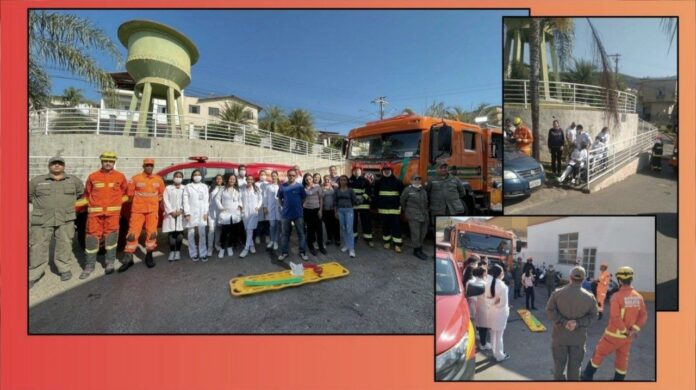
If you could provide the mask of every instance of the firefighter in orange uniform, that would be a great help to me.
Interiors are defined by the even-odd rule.
[[[101,240],[103,239],[106,251],[105,262],[105,274],[111,274],[114,270],[119,231],[119,225],[122,203],[128,199],[126,195],[127,189],[127,179],[121,172],[115,170],[114,166],[117,158],[115,152],[104,152],[100,155],[101,169],[90,174],[85,183],[85,197],[77,202],[78,207],[86,205],[88,214],[86,230],[85,247],[86,258],[85,267],[79,278],[86,280],[94,270]]]
[[[133,255],[138,245],[138,241],[144,222],[146,233],[146,253],[145,262],[149,269],[154,267],[155,263],[152,253],[157,245],[157,233],[159,213],[159,205],[163,198],[165,186],[161,177],[153,173],[155,160],[146,158],[143,162],[143,172],[132,177],[128,187],[128,195],[132,198],[132,202],[129,229],[126,240],[124,264],[117,270],[122,273],[134,264]]]
[[[528,128],[523,125],[521,118],[516,117],[513,122],[516,128],[514,133],[514,137],[516,141],[518,149],[527,156],[531,156],[531,145],[533,141],[533,137],[532,132]]]
[[[629,354],[633,340],[638,334],[647,321],[647,311],[643,298],[631,285],[634,273],[632,267],[620,267],[616,274],[620,287],[618,291],[612,295],[610,306],[610,318],[605,333],[597,345],[593,356],[586,366],[582,376],[582,380],[592,380],[595,373],[606,356],[615,353],[615,381],[623,381],[627,371]]]
[[[598,318],[601,319],[603,315],[604,306],[609,285],[611,277],[608,271],[608,266],[605,264],[600,264],[600,271],[601,271],[597,286],[596,296],[598,304]]]

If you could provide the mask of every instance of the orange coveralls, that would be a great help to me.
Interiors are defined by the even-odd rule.
[[[603,313],[604,305],[610,280],[610,275],[608,271],[602,271],[597,286],[597,290],[596,295],[597,293],[598,311]]]
[[[610,308],[611,310],[609,322],[604,334],[597,345],[593,356],[590,362],[593,367],[597,368],[601,365],[604,358],[610,354],[616,352],[615,361],[615,370],[620,374],[625,375],[627,371],[629,353],[633,338],[624,334],[631,328],[639,332],[647,321],[647,313],[644,301],[642,296],[630,286],[623,286],[611,297]]]
[[[531,145],[533,141],[533,136],[531,131],[525,127],[521,126],[517,127],[514,133],[514,137],[517,141],[517,146],[520,150],[522,152],[531,157]]]
[[[143,172],[132,177],[131,181],[128,186],[128,195],[133,199],[126,245],[124,253],[134,253],[138,245],[138,241],[144,222],[147,235],[145,245],[148,252],[153,251],[157,245],[157,233],[159,213],[159,204],[163,197],[165,186],[161,177],[157,175],[148,175]]]
[[[107,252],[116,248],[122,202],[127,200],[126,194],[128,186],[127,180],[121,172],[114,170],[108,172],[101,169],[90,174],[86,180],[85,189],[85,197],[88,207],[88,215],[86,231],[86,253],[89,255],[97,253],[100,241],[103,237],[106,241],[105,245]]]

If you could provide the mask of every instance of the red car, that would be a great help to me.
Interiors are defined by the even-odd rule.
[[[188,184],[191,180],[191,175],[193,171],[197,169],[201,171],[205,183],[210,185],[214,178],[219,174],[223,175],[234,174],[241,163],[234,163],[218,161],[209,162],[207,156],[193,156],[188,158],[191,162],[170,165],[156,172],[156,174],[162,177],[166,185],[173,184],[173,176],[176,171],[181,171],[184,177],[183,184]],[[278,172],[281,181],[285,181],[287,172],[292,166],[279,164],[259,163],[245,164],[247,173],[257,179],[261,170],[266,170],[270,179],[270,172],[274,170]],[[119,240],[119,251],[125,246],[125,236],[127,232],[131,204],[130,200],[122,204],[120,223]],[[78,238],[80,244],[84,249],[84,243],[86,228],[87,212],[86,214],[87,205],[76,206],[77,217],[76,221]],[[164,208],[162,203],[160,203],[160,210],[159,227],[161,227],[164,216]]]
[[[467,297],[481,295],[484,290],[483,284],[471,284],[466,292],[462,278],[462,273],[449,253],[438,250],[436,260],[436,381],[453,381],[472,380],[475,372],[475,359],[476,351],[475,330],[469,312]]]

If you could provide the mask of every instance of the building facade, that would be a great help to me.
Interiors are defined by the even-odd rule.
[[[614,274],[619,266],[631,266],[635,272],[633,286],[648,299],[654,299],[655,285],[655,228],[654,217],[626,217],[566,217],[531,225],[527,229],[528,248],[526,255],[534,258],[536,264],[551,264],[566,277],[577,262],[584,267],[590,277],[597,278],[600,272],[599,268],[602,263],[608,264],[610,274]]]
[[[672,113],[677,101],[677,88],[678,82],[676,78],[666,78],[664,79],[644,79],[640,81],[639,88],[639,104],[638,111],[643,119],[657,126],[666,126],[672,124]]]

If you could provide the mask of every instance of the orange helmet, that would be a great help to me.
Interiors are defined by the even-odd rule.
[[[143,160],[143,166],[148,165],[155,165],[155,160],[151,158],[147,158]]]
[[[384,170],[393,170],[393,167],[391,163],[384,163],[381,168],[382,172]]]

